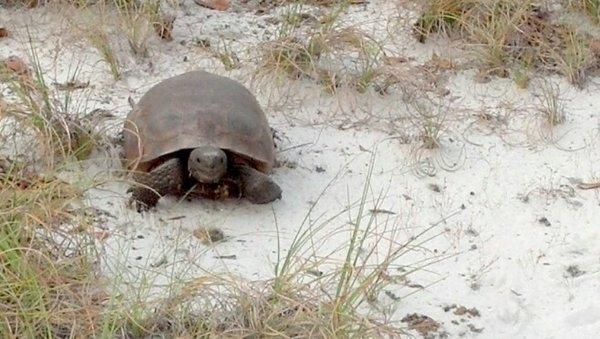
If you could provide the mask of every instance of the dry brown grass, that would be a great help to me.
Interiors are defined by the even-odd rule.
[[[2,133],[8,143],[22,144],[10,158],[3,158],[0,170],[0,334],[9,338],[68,336],[71,332],[90,333],[100,317],[102,293],[94,266],[91,221],[82,210],[75,207],[83,193],[83,189],[58,178],[59,170],[65,163],[86,158],[94,145],[93,134],[86,124],[69,114],[71,101],[67,100],[59,102],[47,86],[33,46],[30,51],[31,68],[26,73],[18,74],[4,67],[1,72],[4,83],[12,92],[13,96],[5,101],[1,119]]]
[[[334,93],[341,87],[351,88],[361,93],[374,88],[377,79],[382,76],[380,69],[384,60],[388,56],[381,43],[359,28],[354,26],[338,26],[338,18],[355,2],[347,1],[339,1],[330,7],[319,17],[315,17],[306,11],[305,7],[301,5],[296,5],[289,7],[287,12],[282,15],[282,23],[276,38],[261,45],[258,66],[258,73],[263,74],[284,74],[294,79],[303,78],[310,79],[320,84],[327,93]]]
[[[74,101],[69,89],[60,95],[49,87],[38,59],[36,47],[30,42],[28,56],[19,72],[4,64],[0,69],[4,93],[10,94],[2,100],[0,120],[2,138],[6,145],[16,146],[3,148],[0,166],[0,332],[4,338],[63,337],[78,333],[84,336],[92,331],[101,317],[102,310],[103,288],[98,279],[98,272],[94,266],[95,256],[92,222],[86,209],[77,206],[87,186],[71,184],[60,178],[61,169],[71,163],[86,159],[96,144],[94,122],[80,117],[75,109],[84,107]]]
[[[90,333],[101,316],[103,295],[94,269],[91,242],[86,232],[90,222],[82,217],[80,211],[72,210],[72,204],[80,197],[81,191],[75,187],[53,177],[47,173],[43,176],[32,171],[24,164],[12,161],[0,176],[0,274],[0,332],[4,338],[27,338],[70,335],[70,333]]]
[[[90,117],[96,112],[80,112],[87,108],[75,99],[69,89],[60,94],[50,88],[40,67],[35,49],[31,47],[29,57],[30,62],[23,62],[28,72],[20,75],[3,65],[0,66],[0,77],[13,94],[13,100],[6,101],[4,121],[10,120],[18,125],[19,136],[13,136],[22,138],[35,140],[30,150],[37,159],[43,159],[48,166],[71,157],[81,160],[87,158],[93,150],[95,144],[100,141],[100,135],[96,134],[95,127],[96,121]]]
[[[584,86],[589,75],[597,71],[600,60],[590,49],[593,39],[589,34],[582,33],[572,26],[556,20],[557,13],[548,10],[546,2],[503,0],[480,1],[468,0],[427,0],[423,6],[422,14],[414,25],[415,36],[422,42],[433,33],[442,33],[463,39],[475,54],[475,59],[487,73],[504,77],[514,74],[517,82],[522,86],[529,82],[524,77],[525,72],[534,70],[558,73],[567,77],[571,83],[580,88]]]
[[[175,17],[166,13],[162,9],[163,0],[157,0],[140,2],[128,0],[105,0],[94,2],[86,2],[76,5],[78,17],[68,17],[71,28],[80,33],[97,52],[107,66],[114,79],[120,80],[123,66],[119,52],[119,43],[124,40],[132,54],[139,58],[146,58],[150,56],[149,45],[153,40],[171,41]],[[69,2],[70,7],[74,4]]]

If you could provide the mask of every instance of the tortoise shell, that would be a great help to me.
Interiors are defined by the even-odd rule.
[[[131,170],[146,172],[181,151],[185,151],[204,145],[208,145],[220,148],[226,151],[233,161],[244,162],[265,173],[273,167],[275,160],[275,146],[266,116],[252,93],[240,83],[232,79],[203,71],[191,71],[162,81],[150,88],[133,108],[124,124],[124,152],[126,167]]]

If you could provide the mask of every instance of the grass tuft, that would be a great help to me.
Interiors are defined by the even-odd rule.
[[[10,103],[7,116],[18,122],[22,130],[35,131],[35,140],[39,143],[36,148],[38,152],[37,156],[42,157],[51,163],[57,157],[64,159],[72,157],[78,160],[83,160],[89,156],[100,137],[95,130],[95,121],[92,117],[92,112],[82,115],[81,111],[86,109],[85,102],[80,102],[72,95],[72,91],[68,90],[59,94],[51,88],[44,75],[35,47],[30,38],[29,47],[29,54],[30,66],[23,62],[28,72],[19,74],[4,66],[0,67],[0,75],[7,86],[13,94],[14,99]],[[71,77],[71,81],[77,77],[77,68]]]
[[[85,231],[89,225],[89,221],[72,208],[81,196],[81,190],[47,173],[43,175],[35,172],[30,164],[5,160],[0,175],[0,331],[4,337],[13,338],[63,337],[78,333],[84,335],[92,330],[101,313],[102,290],[97,287],[98,276],[94,268],[92,242]]]
[[[322,15],[318,18],[307,12],[306,8],[301,4],[290,5],[283,15],[282,24],[276,38],[260,46],[259,65],[260,70],[269,74],[284,74],[294,79],[310,79],[321,84],[327,93],[334,93],[339,87],[346,86],[363,93],[374,87],[375,80],[381,75],[380,68],[382,61],[386,56],[382,44],[358,28],[350,26],[346,27],[339,25],[338,21],[343,13],[347,10],[350,3],[346,1],[341,1],[332,6]]]
[[[546,8],[545,4],[529,0],[524,1],[506,0],[477,1],[471,0],[427,0],[423,6],[422,14],[414,25],[413,30],[418,40],[423,42],[433,34],[443,34],[455,36],[467,42],[488,74],[506,77],[515,69],[516,81],[521,87],[527,83],[522,76],[521,69],[531,69],[565,75],[571,83],[579,88],[583,87],[589,74],[596,71],[599,59],[590,52],[591,35],[581,32],[571,25],[557,20],[557,14]]]
[[[564,103],[558,86],[548,81],[541,81],[539,84],[539,92],[538,96],[539,106],[538,110],[544,120],[550,127],[554,127],[565,122],[566,120],[566,115]]]

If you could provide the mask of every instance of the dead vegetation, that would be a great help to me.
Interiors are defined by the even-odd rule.
[[[538,71],[563,74],[574,86],[582,88],[590,75],[598,73],[600,61],[593,47],[597,42],[597,38],[590,33],[583,32],[567,22],[560,19],[561,9],[552,10],[548,1],[544,2],[504,0],[483,1],[463,0],[427,0],[423,6],[422,13],[414,25],[414,34],[419,41],[423,42],[432,34],[441,33],[462,39],[467,43],[482,71],[488,74],[503,77],[512,76],[521,87],[526,85],[528,75]]]
[[[275,38],[260,46],[261,53],[259,57],[258,73],[283,74],[294,79],[302,78],[311,80],[321,85],[325,92],[333,94],[341,87],[347,87],[362,93],[370,89],[382,88],[383,84],[378,87],[377,81],[385,77],[381,69],[386,59],[390,56],[381,43],[358,27],[338,25],[338,17],[352,5],[358,2],[347,1],[331,2],[331,6],[321,12],[313,13],[302,4],[290,5],[282,16],[279,32]]]
[[[544,121],[551,127],[564,123],[566,120],[566,111],[564,102],[558,86],[548,81],[540,81],[538,87],[540,92],[538,97],[539,105],[539,112],[542,116]]]
[[[119,42],[124,39],[132,54],[138,58],[142,59],[150,57],[149,45],[154,39],[166,41],[172,41],[172,33],[175,17],[162,9],[162,1],[158,0],[140,2],[127,0],[105,0],[94,2],[84,2],[76,5],[78,15],[74,17],[69,16],[68,19],[71,27],[83,37],[96,51],[107,66],[113,78],[117,80],[121,78],[123,63],[119,55]]]
[[[98,288],[97,271],[94,267],[92,242],[87,232],[88,222],[78,210],[74,210],[72,204],[76,203],[81,193],[77,188],[47,174],[41,175],[31,170],[27,164],[12,161],[0,176],[0,225],[0,333],[7,338],[58,336],[67,336],[71,333],[89,333],[102,314],[102,290]]]
[[[58,163],[72,157],[82,160],[88,157],[93,150],[94,146],[102,141],[102,136],[96,128],[101,119],[106,116],[104,111],[87,111],[85,99],[73,94],[79,89],[67,86],[61,93],[52,89],[46,79],[40,65],[35,47],[31,43],[29,57],[32,66],[21,58],[14,56],[10,57],[0,68],[0,76],[10,92],[12,99],[6,102],[4,118],[5,122],[9,120],[18,125],[19,136],[12,136],[28,139],[32,139],[36,146],[28,150],[35,161],[43,159],[47,166],[52,167],[54,163]],[[71,77],[71,84],[75,84],[76,72]]]
[[[14,156],[3,158],[0,168],[0,332],[6,338],[68,336],[72,333],[89,333],[101,317],[103,295],[98,283],[98,272],[94,265],[95,253],[93,243],[92,222],[86,209],[77,206],[85,188],[60,179],[60,170],[66,163],[85,159],[90,153],[95,141],[90,126],[70,114],[72,102],[67,99],[60,102],[47,85],[33,47],[29,57],[33,62],[31,67],[20,58],[20,72],[4,65],[0,73],[4,84],[11,95],[10,100],[3,100],[1,120],[4,145],[15,145]]]

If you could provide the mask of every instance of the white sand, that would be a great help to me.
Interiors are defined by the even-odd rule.
[[[150,44],[150,59],[136,60],[121,40],[117,54],[124,64],[123,78],[115,82],[102,62],[86,42],[67,32],[66,25],[40,8],[16,15],[12,10],[0,9],[0,19],[17,35],[0,41],[1,56],[26,55],[27,47],[23,26],[29,22],[48,79],[64,83],[75,65],[82,63],[78,80],[89,80],[93,87],[87,94],[90,108],[105,108],[115,114],[112,133],[117,131],[128,111],[127,96],[137,100],[145,90],[160,80],[197,67],[239,79],[255,92],[273,126],[281,133],[279,160],[285,165],[274,170],[273,177],[283,188],[283,200],[262,207],[234,201],[220,202],[205,201],[181,202],[166,197],[153,212],[139,215],[125,206],[127,185],[116,181],[88,193],[86,203],[112,214],[104,224],[111,235],[105,240],[108,268],[119,270],[113,265],[129,265],[130,276],[170,274],[175,257],[179,260],[176,266],[191,269],[186,274],[200,276],[206,271],[228,271],[255,281],[272,277],[277,248],[276,221],[280,232],[282,249],[287,248],[313,203],[330,182],[311,215],[315,224],[360,200],[372,151],[376,155],[367,208],[373,208],[373,201],[381,192],[385,193],[379,207],[396,214],[379,214],[376,223],[381,232],[396,228],[395,240],[401,243],[448,215],[452,216],[425,235],[442,234],[425,243],[417,253],[396,265],[408,265],[418,258],[455,255],[409,277],[411,282],[426,287],[397,303],[393,320],[415,312],[433,317],[451,337],[508,338],[595,338],[600,331],[600,190],[577,189],[577,179],[589,182],[600,180],[600,97],[595,79],[583,90],[577,90],[559,78],[551,80],[561,87],[568,121],[552,130],[557,139],[555,145],[540,138],[541,125],[536,108],[535,84],[528,90],[518,90],[511,80],[494,78],[487,84],[475,83],[473,71],[449,71],[443,108],[447,113],[441,150],[420,151],[422,161],[429,159],[432,173],[424,174],[425,164],[415,164],[416,134],[397,90],[384,97],[371,93],[357,95],[349,90],[330,97],[309,81],[285,81],[281,87],[266,81],[249,81],[257,63],[245,50],[256,54],[256,43],[275,34],[276,26],[242,8],[220,13],[199,7],[186,0],[186,8],[178,9],[173,41],[166,43],[153,39]],[[395,27],[385,20],[399,13],[383,1],[372,1],[365,7],[355,5],[341,21],[359,26],[373,34],[399,56],[415,58],[408,64],[414,70],[436,52],[443,57],[454,58],[459,52],[442,39],[423,45],[414,42],[402,26]],[[219,43],[219,35],[242,58],[242,68],[227,73],[209,50],[196,46],[192,41],[209,36],[214,49]],[[197,226],[219,226],[229,240],[207,248],[190,235]],[[322,239],[315,252],[323,256],[346,239],[346,234],[337,233]],[[444,311],[443,306],[454,304],[479,309],[480,317],[469,318]],[[322,235],[348,225],[348,212],[329,222]],[[93,161],[87,173],[105,171],[110,164],[106,160]],[[386,289],[401,298],[415,289],[398,285]],[[443,169],[440,159],[458,163],[453,171]],[[408,81],[421,81],[422,72],[410,71]],[[566,271],[569,266],[577,267],[583,273],[574,277]],[[482,112],[497,120],[485,122],[476,117]],[[166,252],[168,264],[152,268]],[[215,259],[217,255],[235,255],[237,259]],[[469,329],[469,324],[484,331],[477,333]],[[429,185],[438,185],[441,192],[434,192]]]

